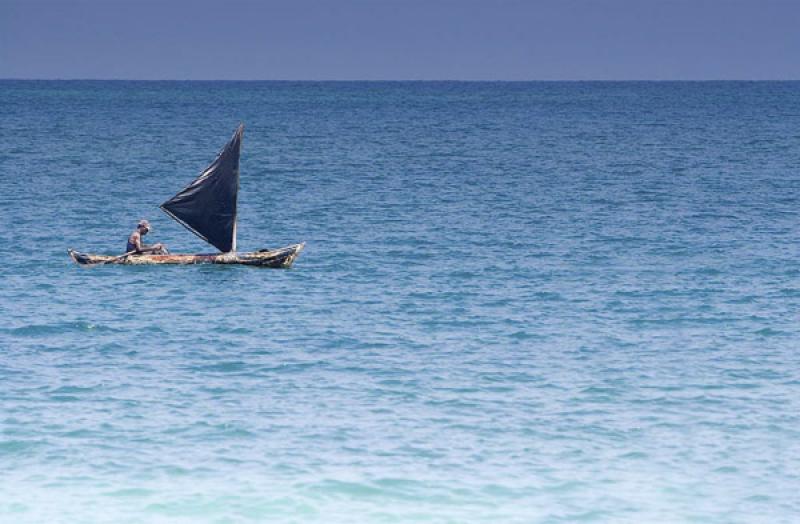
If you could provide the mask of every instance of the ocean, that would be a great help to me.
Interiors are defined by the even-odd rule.
[[[797,522],[800,505],[800,82],[628,82],[614,83],[1,81],[0,86],[0,492],[0,523],[238,522],[319,523]],[[157,208],[208,166],[240,122],[244,123],[238,233],[242,252],[306,241],[307,247],[290,270],[213,266],[79,268],[67,257],[67,249],[120,255],[138,219],[148,218],[154,227],[146,242],[165,242],[174,254],[214,251]]]

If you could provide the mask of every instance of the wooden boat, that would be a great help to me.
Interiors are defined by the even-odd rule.
[[[306,244],[301,243],[274,250],[262,250],[257,252],[245,253],[194,254],[196,255],[180,254],[155,255],[151,254],[135,254],[116,256],[87,254],[70,249],[68,254],[77,264],[89,266],[110,264],[133,265],[226,264],[235,264],[275,268],[289,268],[299,255]]]
[[[236,252],[237,202],[239,186],[239,163],[244,126],[240,125],[230,140],[210,165],[188,186],[160,206],[165,213],[192,232],[219,250],[217,254],[141,254],[127,253],[119,256],[89,254],[70,249],[68,253],[77,264],[85,266],[112,264],[128,265],[235,264],[276,268],[289,268],[303,249],[306,243],[295,244],[278,249],[262,249],[256,252],[240,253]]]

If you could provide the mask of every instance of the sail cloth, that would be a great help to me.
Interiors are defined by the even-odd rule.
[[[240,125],[230,140],[212,163],[203,171],[201,175],[184,189],[160,206],[163,211],[197,235],[223,252],[236,251],[236,241],[237,198],[239,186],[239,160],[244,126]]]

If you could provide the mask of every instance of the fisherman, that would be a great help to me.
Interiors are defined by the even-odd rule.
[[[128,238],[126,252],[134,254],[143,254],[147,253],[154,254],[168,254],[168,251],[165,245],[158,243],[151,245],[146,245],[142,243],[142,236],[146,235],[151,230],[151,226],[147,220],[140,220],[135,231],[134,230]]]

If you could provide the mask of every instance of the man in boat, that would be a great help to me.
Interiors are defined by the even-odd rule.
[[[146,245],[142,243],[142,237],[148,233],[152,228],[147,220],[140,220],[135,231],[132,232],[128,239],[126,252],[136,254],[143,254],[147,253],[152,254],[168,254],[168,251],[164,245],[160,243],[158,243],[151,245]]]

